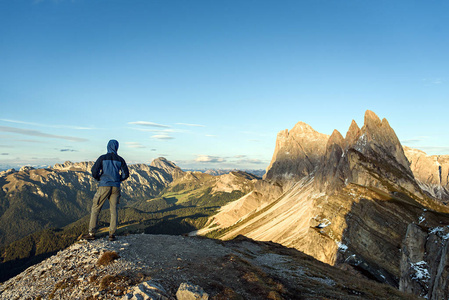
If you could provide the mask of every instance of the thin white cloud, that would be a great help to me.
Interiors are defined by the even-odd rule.
[[[420,139],[407,139],[405,140],[404,140],[399,141],[403,144],[413,144],[423,141]]]
[[[208,137],[217,137],[217,135],[206,134],[205,136]]]
[[[439,85],[446,82],[444,81],[446,80],[439,78],[423,78],[422,81],[427,85]]]
[[[125,142],[126,145],[131,148],[146,148],[145,146],[138,142]]]
[[[413,144],[418,143],[424,141],[430,137],[426,136],[419,136],[417,137],[412,138],[403,140],[399,141],[403,144]]]
[[[43,141],[33,140],[27,139],[16,139],[17,141],[29,143],[46,143]]]
[[[245,155],[236,155],[233,157],[238,158],[243,158],[247,156]]]
[[[29,122],[17,120],[5,119],[0,119],[0,121],[11,123],[28,125],[41,127],[54,128],[63,128],[81,130],[91,130],[94,128],[77,126],[65,125],[51,125],[39,123]]]
[[[61,139],[70,141],[75,142],[80,142],[89,141],[86,139],[77,137],[67,136],[56,135],[50,134],[35,130],[31,130],[18,128],[5,126],[0,126],[0,131],[5,132],[14,133],[31,136],[41,137],[48,138]]]
[[[161,124],[153,123],[155,122],[141,121],[137,121],[133,122],[128,122],[128,124],[144,126],[151,127],[166,128],[170,128],[170,126]]]
[[[243,164],[256,164],[260,165],[261,164],[265,164],[265,162],[261,160],[257,159],[242,159],[235,162],[238,162],[236,163]]]
[[[449,147],[441,146],[421,146],[420,145],[419,150],[426,151],[424,152],[434,154],[441,155],[449,155]]]
[[[180,125],[192,127],[207,127],[204,125],[197,124],[181,123],[177,123],[175,124]]]
[[[174,137],[168,135],[162,134],[156,134],[158,135],[154,135],[150,138],[157,139],[165,140],[174,139]]]
[[[165,133],[183,132],[183,131],[172,129],[155,129],[137,128],[131,128],[131,129],[140,131],[145,132]]]
[[[195,162],[206,163],[217,163],[226,162],[226,160],[224,158],[215,156],[205,155],[197,155],[197,157],[195,160]]]

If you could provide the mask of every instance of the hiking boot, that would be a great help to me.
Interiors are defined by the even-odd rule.
[[[81,239],[90,240],[95,240],[95,235],[91,233],[87,233],[87,234],[82,235]]]
[[[115,241],[116,239],[115,235],[109,235],[109,241]]]

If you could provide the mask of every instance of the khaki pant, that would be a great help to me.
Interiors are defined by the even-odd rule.
[[[93,203],[91,212],[91,216],[89,226],[89,233],[95,234],[97,228],[98,216],[107,198],[109,200],[110,210],[110,218],[109,235],[115,234],[117,227],[117,204],[119,203],[120,193],[120,188],[116,187],[106,186],[100,186],[97,191],[93,199]]]

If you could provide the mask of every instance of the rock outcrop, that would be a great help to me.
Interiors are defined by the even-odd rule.
[[[326,150],[326,146],[329,136],[316,131],[309,125],[300,121],[289,132],[287,129],[279,132],[276,141],[276,145],[271,163],[268,167],[263,179],[274,182],[282,183],[285,186],[292,182],[298,181],[305,176],[310,175],[315,169]]]
[[[199,286],[188,283],[181,283],[181,284],[176,294],[176,296],[177,300],[197,300],[195,299],[203,300],[207,300],[209,299],[209,295]]]
[[[402,246],[400,290],[420,296],[430,300],[449,299],[449,285],[448,281],[449,275],[449,227],[423,228],[415,224],[410,224]]]
[[[343,187],[343,185],[349,182],[365,186],[375,187],[385,191],[389,191],[391,185],[414,194],[418,194],[422,193],[414,180],[410,165],[405,155],[401,144],[394,131],[390,126],[386,119],[381,120],[376,114],[368,110],[365,114],[364,126],[360,129],[353,120],[344,140],[342,136],[338,131],[334,131],[327,144],[326,153],[321,159],[316,184],[320,189],[330,193]]]

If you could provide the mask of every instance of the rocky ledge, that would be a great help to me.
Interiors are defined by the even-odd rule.
[[[358,277],[353,274],[322,263],[296,250],[268,242],[256,242],[243,237],[227,242],[195,237],[142,234],[138,235],[120,236],[114,243],[102,238],[91,242],[81,241],[60,252],[0,285],[0,299],[200,299],[414,299],[414,296],[400,292],[392,287]]]

